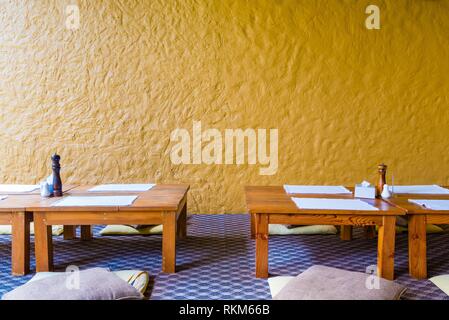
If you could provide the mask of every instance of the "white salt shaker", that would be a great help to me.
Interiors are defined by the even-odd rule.
[[[383,190],[381,194],[381,197],[387,199],[391,197],[391,192],[390,192],[388,184],[385,184]]]
[[[49,184],[48,185],[47,181],[42,181],[40,185],[40,191],[41,197],[50,197],[51,195]]]

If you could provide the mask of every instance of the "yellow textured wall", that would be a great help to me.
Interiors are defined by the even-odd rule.
[[[191,183],[190,211],[203,213],[240,212],[244,210],[243,186],[247,184],[322,183],[351,185],[364,179],[374,179],[377,164],[383,161],[389,164],[397,183],[449,183],[449,0],[443,0],[296,0],[233,0],[158,0],[0,0],[0,182],[36,183],[49,173],[49,155],[56,150],[62,155],[64,182],[82,183],[152,181],[160,183],[178,182]],[[259,166],[173,165],[170,161],[170,132],[176,128],[191,128],[194,120],[201,120],[204,128],[279,128],[279,169],[275,176],[259,176]],[[81,26],[76,32],[65,29],[65,5],[78,2],[81,12]],[[365,25],[365,9],[368,4],[377,4],[381,10],[381,30],[366,30]]]

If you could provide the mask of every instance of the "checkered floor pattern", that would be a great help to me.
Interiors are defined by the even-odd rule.
[[[161,262],[161,236],[134,236],[102,237],[97,234],[101,227],[96,227],[94,240],[87,242],[76,240],[63,241],[60,236],[54,239],[56,271],[63,271],[67,265],[76,265],[81,268],[100,267],[107,267],[112,270],[135,269],[144,269],[151,273],[151,282],[146,295],[152,299],[271,299],[267,280],[254,278],[254,241],[249,238],[249,217],[245,215],[193,215],[190,220],[187,239],[179,241],[177,248],[177,274],[164,274],[160,272]],[[365,239],[361,230],[355,232],[354,241],[340,241],[338,235],[286,236],[274,236],[270,238],[270,253],[269,257],[270,273],[274,275],[297,275],[312,265],[317,264],[364,272],[367,266],[376,264],[376,240]],[[399,234],[397,238],[396,273],[397,281],[409,287],[404,299],[449,299],[447,295],[427,280],[418,281],[408,277],[407,254],[407,234]],[[437,234],[428,236],[428,260],[429,276],[449,273],[449,234]],[[30,279],[31,275],[23,277],[14,277],[10,275],[10,259],[11,255],[10,236],[0,236],[0,296]],[[34,270],[34,252],[32,252],[31,266]]]

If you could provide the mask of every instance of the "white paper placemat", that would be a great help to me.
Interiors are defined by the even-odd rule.
[[[65,198],[60,201],[56,202],[51,205],[53,207],[70,207],[93,206],[128,206],[132,204],[136,200],[138,196],[70,196]]]
[[[389,187],[390,191],[391,191],[397,194],[449,194],[449,190],[437,185],[404,185],[402,186],[391,186]]]
[[[379,209],[361,200],[355,199],[341,199],[307,198],[291,198],[295,203],[299,209],[306,209],[329,210],[347,210],[370,211],[378,211]]]
[[[14,193],[27,192],[31,192],[35,190],[40,188],[40,186],[38,185],[28,185],[8,184],[0,184],[0,192],[4,192],[9,193],[7,192]]]
[[[432,210],[449,210],[449,200],[437,200],[419,199],[409,199],[408,201],[415,204],[419,205]]]
[[[156,185],[154,184],[102,184],[104,185],[99,185],[88,190],[90,192],[113,192],[115,191],[120,192],[118,191],[127,192],[142,192],[147,191],[151,189]]]
[[[293,194],[351,194],[351,191],[342,186],[321,186],[301,185],[284,185],[284,189],[286,193]]]

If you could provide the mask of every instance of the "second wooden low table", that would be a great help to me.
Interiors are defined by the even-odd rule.
[[[51,232],[51,226],[59,224],[68,225],[79,225],[86,226],[100,224],[129,224],[152,225],[163,224],[162,257],[162,272],[175,273],[176,259],[176,237],[186,237],[187,197],[189,185],[158,185],[148,191],[132,193],[139,196],[131,206],[97,207],[84,206],[64,207],[51,206],[54,202],[62,199],[38,199],[26,210],[34,212],[35,235],[36,267],[37,272],[51,271],[53,267],[53,252]],[[82,193],[79,189],[68,192],[66,196],[74,195],[78,196],[83,195],[89,196],[102,195],[123,195],[115,192],[111,193]]]
[[[379,199],[372,200],[360,199],[380,209],[377,211],[329,210],[299,209],[291,199],[292,196],[328,198],[342,198],[337,196],[311,195],[287,195],[282,187],[246,187],[246,202],[249,213],[255,216],[254,229],[256,240],[256,277],[261,278],[268,278],[268,234],[269,224],[311,225],[316,224],[362,226],[379,226],[378,247],[378,275],[389,280],[394,280],[395,231],[396,217],[405,214],[405,211]]]

